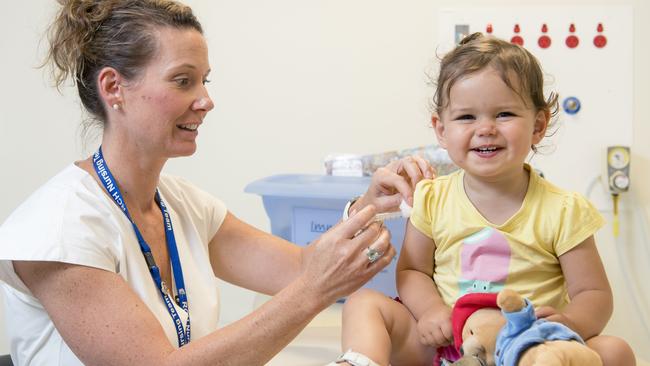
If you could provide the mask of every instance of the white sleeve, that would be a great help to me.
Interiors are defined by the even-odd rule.
[[[93,267],[115,272],[119,269],[120,248],[122,233],[118,222],[107,205],[108,201],[96,196],[96,192],[91,191],[81,184],[71,187],[45,186],[38,190],[14,212],[0,228],[0,279],[20,291],[27,290],[14,272],[12,262],[16,260],[33,261],[54,261]]]
[[[168,176],[163,176],[161,180],[161,186],[163,198],[169,202],[171,206],[177,209],[183,208],[185,211],[179,213],[193,222],[202,232],[202,241],[207,244],[214,236],[223,222],[227,213],[227,208],[223,202],[211,194],[197,187],[183,178]]]

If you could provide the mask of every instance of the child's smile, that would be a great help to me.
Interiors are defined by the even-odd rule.
[[[492,179],[497,178],[510,179],[515,174],[523,174],[523,164],[533,145],[540,141],[543,136],[547,121],[544,113],[534,111],[532,101],[522,99],[520,95],[503,81],[499,72],[489,67],[456,81],[450,90],[448,103],[440,115],[440,120],[433,119],[440,144],[447,149],[454,162],[466,171],[469,175]],[[512,85],[517,87],[519,83],[518,77],[512,75]]]

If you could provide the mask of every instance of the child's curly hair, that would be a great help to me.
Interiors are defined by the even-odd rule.
[[[459,79],[488,67],[494,68],[500,75],[505,84],[521,97],[525,104],[531,102],[536,111],[547,111],[550,117],[555,117],[558,112],[558,95],[552,91],[548,98],[544,98],[544,90],[543,72],[538,61],[531,53],[521,46],[490,36],[486,36],[479,32],[466,36],[455,49],[445,55],[441,61],[439,74],[435,83],[436,89],[433,99],[433,107],[438,116],[448,104],[451,88]],[[512,83],[518,81],[518,86]],[[534,145],[532,150],[536,152]]]

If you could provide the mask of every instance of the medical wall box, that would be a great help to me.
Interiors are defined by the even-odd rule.
[[[266,212],[270,221],[271,233],[299,245],[304,246],[310,243],[341,220],[343,210],[347,201],[365,192],[370,182],[370,177],[329,176],[325,175],[303,175],[288,174],[270,176],[252,182],[245,187],[245,192],[260,195]],[[392,297],[397,295],[395,284],[395,270],[397,259],[397,255],[390,264],[367,283],[364,287],[374,289]],[[404,234],[406,219],[398,218],[384,221],[385,225],[391,233],[391,243],[399,254]]]

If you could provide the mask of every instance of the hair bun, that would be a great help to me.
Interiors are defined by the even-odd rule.
[[[111,14],[112,10],[116,6],[116,1],[112,0],[107,0],[103,1],[99,0],[57,0],[62,5],[61,14],[67,16],[69,20],[77,20],[80,24],[95,25],[95,26],[88,30],[93,30]]]
[[[60,86],[69,75],[75,77],[83,72],[87,62],[95,62],[97,55],[91,46],[96,32],[100,26],[111,14],[112,10],[116,4],[116,0],[57,0],[61,7],[54,21],[50,27],[48,37],[51,45],[49,58],[54,62],[55,69],[53,71],[56,87]]]

